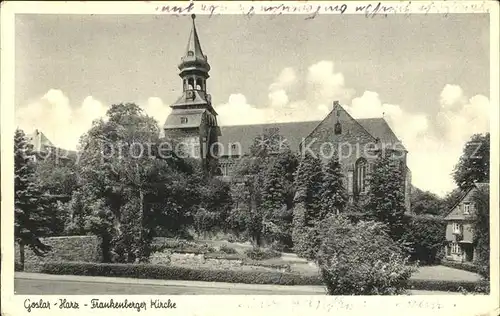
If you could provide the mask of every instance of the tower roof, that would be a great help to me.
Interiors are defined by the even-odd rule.
[[[208,63],[207,56],[203,54],[195,23],[195,19],[196,15],[192,14],[192,27],[190,35],[188,41],[185,54],[181,59],[181,63],[179,65],[179,69],[182,71],[192,69],[196,69],[203,70],[207,72],[211,69]]]

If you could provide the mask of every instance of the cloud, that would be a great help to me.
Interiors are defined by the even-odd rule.
[[[418,187],[442,195],[452,190],[455,186],[451,174],[462,152],[463,146],[473,134],[487,132],[489,128],[490,103],[487,97],[480,95],[467,98],[460,86],[447,84],[436,98],[436,104],[439,110],[436,118],[431,119],[424,113],[406,111],[402,105],[381,102],[383,98],[375,91],[366,91],[352,99],[355,91],[346,86],[343,75],[335,71],[333,62],[321,61],[309,67],[303,82],[296,75],[293,69],[286,67],[269,87],[268,107],[257,107],[249,103],[246,97],[240,93],[230,95],[227,102],[216,107],[221,125],[233,125],[314,120],[322,120],[331,110],[333,100],[338,100],[354,118],[384,117],[397,136],[403,143],[409,152],[407,163],[412,173],[412,183]],[[302,99],[292,100],[288,94],[289,90],[299,84],[303,84],[306,92]]]
[[[464,97],[462,88],[458,85],[446,84],[442,91],[440,95],[440,103],[443,108],[448,108],[452,107],[463,100]]]
[[[297,79],[297,77],[294,69],[290,67],[288,67],[283,69],[277,78],[277,80],[271,84],[269,89],[272,91],[291,87],[292,86],[296,83]]]
[[[258,108],[248,103],[246,98],[243,94],[238,93],[234,94],[231,94],[227,102],[215,107],[219,117],[218,121],[220,125],[233,125],[254,124],[267,122],[271,118],[267,116],[272,114],[273,110],[270,108]]]
[[[159,126],[163,126],[168,115],[170,114],[171,110],[170,106],[165,104],[161,98],[157,97],[150,97],[147,101],[142,107],[147,115],[152,117],[158,122]]]
[[[323,103],[325,102],[330,103],[334,100],[338,100],[344,102],[348,100],[352,97],[354,90],[346,88],[343,74],[339,72],[335,72],[333,61],[319,61],[309,67],[306,80],[307,84],[308,98],[309,101],[315,103]]]
[[[44,133],[54,145],[62,148],[74,150],[77,148],[80,137],[90,129],[94,120],[101,118],[105,118],[109,106],[105,105],[93,96],[87,96],[80,105],[71,104],[70,100],[61,90],[55,89],[51,89],[46,93],[40,99],[27,105],[16,109],[16,124],[27,133],[31,133],[36,129]],[[155,118],[161,127],[171,110],[161,99],[157,97],[151,97],[143,104],[139,104],[144,110],[146,114]]]
[[[344,78],[341,73],[335,73],[333,62],[321,61],[310,66],[307,71],[307,75],[304,81],[300,82],[293,68],[289,67],[283,69],[274,82],[269,85],[268,102],[267,107],[257,107],[247,102],[247,98],[241,93],[231,94],[226,102],[215,107],[219,115],[219,124],[224,125],[235,125],[280,122],[322,120],[331,110],[333,100],[344,100],[349,98],[354,91],[345,87]],[[300,83],[308,92],[303,99],[292,100],[287,92],[294,88]]]
[[[38,100],[16,110],[16,124],[27,133],[31,133],[36,129],[42,131],[51,141],[54,145],[68,149],[76,149],[80,136],[84,133],[91,127],[92,121],[105,115],[107,108],[98,100],[90,96],[86,97],[80,106],[76,107],[72,107],[68,98],[61,90],[55,89],[51,89]]]
[[[407,163],[412,173],[412,181],[417,187],[443,195],[452,190],[455,186],[451,174],[462,153],[463,146],[474,133],[484,133],[489,131],[489,114],[491,109],[489,99],[482,95],[477,95],[467,100],[460,86],[446,84],[436,100],[440,109],[436,117],[436,124],[432,124],[426,115],[422,113],[411,113],[405,110],[399,105],[382,103],[377,92],[365,91],[362,96],[354,98],[350,105],[346,106],[346,110],[355,118],[384,117],[397,136],[403,143],[409,152]]]
[[[412,113],[405,111],[398,105],[383,103],[382,102],[378,93],[370,91],[365,91],[362,96],[354,98],[350,105],[345,106],[346,110],[355,118],[367,118],[384,117],[388,123],[392,128],[397,136],[401,139],[404,144],[410,144],[415,140],[424,135],[427,131],[429,127],[429,123],[427,117],[421,113]]]

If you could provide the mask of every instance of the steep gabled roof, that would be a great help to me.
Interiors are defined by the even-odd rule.
[[[298,151],[300,145],[304,139],[314,131],[314,129],[323,121],[299,121],[301,122],[278,123],[257,124],[247,125],[221,126],[221,131],[222,135],[218,141],[224,146],[230,144],[239,143],[243,154],[249,153],[249,147],[253,144],[255,137],[263,134],[266,129],[273,128],[278,128],[280,135],[284,137],[288,143],[292,151]],[[368,118],[366,119],[353,119],[369,134],[374,138],[378,138],[383,144],[399,144],[404,149],[401,143],[385,120],[382,118]],[[332,111],[327,117],[333,113],[333,109]]]
[[[449,214],[443,219],[448,220],[458,220],[465,219],[465,217],[461,212],[460,208],[457,208],[457,207],[471,191],[475,189],[479,189],[487,187],[489,187],[489,183],[475,183],[475,184],[469,187],[465,190],[463,192],[461,196],[453,206],[449,209]],[[469,216],[467,217],[471,217],[473,216]]]
[[[320,122],[318,121],[303,121],[301,122],[280,123],[258,124],[246,125],[224,126],[220,127],[222,135],[219,138],[219,143],[226,147],[230,144],[240,143],[242,154],[248,154],[251,146],[254,142],[255,138],[265,133],[266,129],[275,128],[279,128],[279,134],[285,139],[292,151],[298,151],[299,145],[302,141],[302,139],[308,135]]]
[[[403,148],[401,149],[407,150],[403,146],[401,141],[397,137],[387,123],[384,118],[367,118],[363,119],[359,119],[357,120],[373,137],[378,138],[381,143],[386,144],[392,144],[390,145],[398,144]]]
[[[46,137],[44,133],[36,129],[33,133],[27,134],[26,135],[27,138],[30,143],[33,147],[34,152],[40,152],[44,150],[48,147],[54,147],[54,146],[50,140]]]

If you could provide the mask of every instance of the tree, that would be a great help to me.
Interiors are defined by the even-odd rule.
[[[324,171],[321,193],[321,208],[320,221],[327,217],[330,214],[339,214],[344,212],[348,201],[348,196],[343,181],[343,175],[340,162],[336,154],[327,164]]]
[[[293,216],[293,210],[292,212],[294,191],[293,180],[293,175],[297,166],[297,158],[291,151],[287,150],[276,155],[269,160],[269,165],[264,173],[263,182],[261,189],[263,216],[263,234],[272,244],[272,245],[280,250],[289,250],[292,246],[291,234],[290,234]]]
[[[231,217],[234,226],[240,227],[252,240],[255,246],[259,246],[264,242],[263,237],[267,238],[276,245],[290,247],[289,225],[291,221],[291,209],[293,202],[293,174],[297,165],[297,160],[295,156],[288,148],[286,141],[279,133],[278,129],[268,129],[263,134],[256,137],[250,149],[250,155],[240,159],[235,169],[235,177],[239,183],[233,192],[233,198],[237,206],[232,212]]]
[[[321,160],[309,153],[305,153],[297,169],[295,177],[295,183],[296,191],[294,199],[293,224],[292,238],[295,252],[300,256],[307,258],[314,258],[318,250],[319,236],[318,225],[321,219],[321,200],[323,176]]]
[[[44,159],[39,160],[36,165],[36,170],[37,178],[40,183],[41,189],[52,195],[57,195],[70,197],[74,191],[78,188],[78,179],[76,161],[72,158],[67,158],[67,161],[63,161],[58,157],[53,157],[49,156]]]
[[[159,140],[159,129],[155,120],[147,115],[135,104],[128,103],[113,105],[107,112],[108,120],[95,121],[92,127],[81,139],[80,173],[83,187],[88,188],[82,192],[87,195],[88,200],[100,201],[90,213],[93,230],[101,233],[103,238],[110,239],[110,249],[116,261],[125,262],[148,261],[149,248],[154,232],[164,229],[180,229],[192,215],[194,208],[194,202],[198,195],[196,182],[191,180],[192,169],[177,157],[171,149],[165,150],[163,144],[169,140]]]
[[[465,144],[462,155],[454,169],[453,176],[456,185],[463,190],[469,187],[474,183],[478,182],[485,183],[489,182],[489,178],[490,170],[489,166],[490,162],[490,134],[486,133],[485,135],[477,134],[473,135],[469,141]]]
[[[23,130],[16,129],[14,139],[14,163],[15,215],[15,223],[14,229],[16,241],[19,245],[21,267],[24,269],[25,249],[27,245],[36,255],[41,256],[51,250],[50,246],[43,243],[39,238],[49,233],[50,218],[49,213],[51,205],[50,201],[41,191],[36,180],[33,159],[34,155],[32,147],[28,142]]]
[[[403,218],[406,210],[405,204],[404,185],[404,179],[400,163],[391,157],[389,153],[385,152],[381,152],[373,165],[373,171],[371,175],[368,179],[368,190],[365,208],[368,216],[373,220],[386,224],[389,231],[389,235],[396,240],[400,238],[404,228]]]
[[[261,208],[261,203],[262,199],[261,194],[261,187],[263,180],[263,168],[266,164],[268,158],[256,157],[243,157],[235,168],[235,176],[236,180],[234,184],[235,188],[233,192],[233,201],[237,204],[236,208],[232,210],[231,219],[233,227],[237,227],[245,233],[252,241],[254,245],[258,247],[262,244],[262,230],[263,212]]]
[[[473,225],[474,237],[473,241],[477,250],[477,264],[480,274],[488,281],[490,277],[489,269],[490,271],[490,229],[489,231],[490,223],[489,186],[484,185],[480,185],[472,197],[476,211],[475,217]]]
[[[463,196],[463,191],[459,188],[455,188],[444,197],[441,201],[441,211],[440,215],[445,216],[449,213],[452,207],[454,207]]]
[[[355,224],[341,214],[340,216],[329,216],[324,222],[322,226],[321,244],[317,258],[317,262],[320,269],[323,281],[327,288],[329,295],[389,295],[404,294],[409,287],[409,280],[415,268],[408,264],[403,251],[398,244],[386,233],[386,229],[382,223],[370,221],[361,221]]]
[[[412,213],[417,215],[424,214],[440,215],[443,212],[442,207],[442,201],[437,195],[432,193],[428,191],[424,191],[414,187],[411,191],[411,209]]]
[[[202,233],[222,231],[227,231],[229,227],[228,219],[232,200],[229,185],[216,178],[212,178],[208,179],[201,179],[200,192],[200,206],[194,215],[194,221],[195,227],[198,233]]]
[[[446,224],[442,218],[428,215],[412,215],[405,218],[405,228],[402,239],[409,244],[409,253],[412,261],[418,261],[423,264],[438,264],[440,259],[439,254],[444,247],[446,242],[445,230],[446,232]]]

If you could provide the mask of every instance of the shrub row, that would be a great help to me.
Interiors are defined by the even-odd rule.
[[[469,264],[457,262],[442,260],[441,263],[441,265],[446,266],[452,268],[468,271],[468,272],[479,273],[479,271],[478,267],[472,264]]]
[[[264,260],[269,259],[276,258],[281,256],[281,253],[277,251],[271,249],[261,248],[253,248],[245,251],[245,255],[249,258],[255,260]]]
[[[127,277],[148,279],[181,280],[234,283],[255,284],[294,285],[323,285],[322,280],[317,276],[305,276],[287,272],[267,271],[243,271],[221,270],[197,269],[173,266],[142,264],[116,264],[73,262],[47,262],[40,264],[37,270],[41,273],[64,275],[100,276],[113,277]],[[459,292],[465,291],[472,292],[477,292],[481,282],[459,281],[424,280],[410,279],[410,289],[417,290]]]
[[[154,243],[151,248],[153,252],[160,252],[166,249],[173,251],[171,252],[184,253],[188,253],[203,254],[217,251],[212,247],[207,244],[200,244],[195,242],[191,242],[182,240],[167,240],[160,243]]]
[[[318,277],[312,276],[306,276],[284,272],[270,271],[243,271],[221,270],[197,269],[172,266],[141,264],[105,264],[74,262],[47,262],[41,264],[39,271],[42,273],[62,275],[76,275],[95,276],[118,277],[128,277],[148,279],[182,280],[235,283],[258,284],[291,285],[321,285],[322,281]]]
[[[435,291],[458,292],[466,291],[471,292],[475,292],[477,287],[481,284],[479,282],[463,281],[456,281],[434,280],[428,280],[410,279],[410,289],[416,290]]]
[[[215,252],[213,253],[208,253],[204,254],[204,259],[213,259],[242,261],[243,266],[244,265],[259,266],[263,267],[289,270],[291,265],[284,263],[278,263],[262,261],[250,259],[245,256],[246,255],[240,254],[231,254],[220,252]]]

